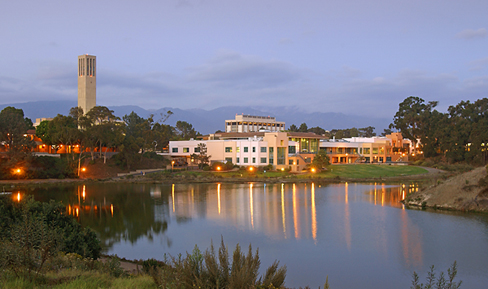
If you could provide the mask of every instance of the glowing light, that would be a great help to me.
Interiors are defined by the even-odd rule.
[[[82,172],[86,172],[86,168],[84,167],[82,167],[81,170]]]
[[[112,218],[113,216],[114,209],[113,204],[111,204],[111,214]]]
[[[216,169],[218,170],[216,171],[220,171],[221,169],[221,167],[219,165]]]
[[[284,171],[286,169],[282,168],[281,167],[281,171]]]
[[[313,173],[315,173],[316,169],[314,168],[312,168],[311,171]]]
[[[250,209],[251,221],[251,225],[254,230],[253,214],[253,184],[250,184],[250,189],[249,187],[250,191],[249,193],[250,195]]]
[[[17,200],[19,203],[21,199],[20,192],[17,194]]]
[[[82,194],[83,201],[85,201],[86,194],[86,190],[85,185],[83,185]]]
[[[315,197],[315,187],[314,183],[312,183],[311,192],[311,203],[312,209],[311,207],[312,219],[312,236],[316,244],[317,240],[317,223],[316,216]]]
[[[172,200],[173,208],[173,212],[175,212],[175,201],[174,192],[175,186],[176,185],[172,184]]]
[[[285,239],[286,239],[286,224],[285,211],[285,207],[284,190],[284,185],[282,182],[281,187],[281,203],[282,215],[282,219],[283,231]]]
[[[299,231],[298,216],[297,200],[296,191],[296,186],[297,185],[293,184],[292,196],[293,208],[293,217],[294,225],[295,237],[296,239],[300,239]]]
[[[21,173],[21,169],[17,169],[16,172],[16,173],[20,174]]]
[[[253,172],[252,171],[255,169],[253,167],[249,167],[249,171]]]
[[[221,184],[218,184],[217,186],[218,202],[218,212],[220,216],[221,210],[221,201],[220,192]]]

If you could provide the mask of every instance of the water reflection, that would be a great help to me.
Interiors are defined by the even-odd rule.
[[[14,192],[11,197],[16,201],[23,199],[25,194],[34,194],[36,199],[43,201],[54,199],[61,201],[67,206],[67,212],[75,217],[85,226],[89,226],[97,231],[108,253],[115,253],[122,257],[142,259],[151,258],[161,258],[165,252],[174,255],[192,250],[195,244],[204,249],[208,247],[211,239],[218,242],[222,236],[231,248],[237,243],[245,244],[252,243],[254,248],[259,247],[263,265],[278,259],[289,267],[288,287],[308,286],[317,288],[323,284],[323,272],[335,278],[337,284],[343,284],[343,288],[378,288],[379,284],[363,285],[359,279],[381,280],[384,288],[398,288],[398,284],[407,285],[412,271],[427,272],[430,265],[445,269],[456,259],[460,265],[460,273],[469,289],[488,280],[480,268],[488,267],[488,221],[486,216],[467,215],[406,210],[400,202],[410,192],[419,190],[416,184],[387,185],[379,183],[367,184],[348,183],[329,185],[292,183],[272,184],[253,183],[247,184],[215,184],[130,185],[126,184],[90,184],[47,189],[43,190]],[[477,280],[470,287],[468,275]],[[349,279],[350,274],[358,276],[357,280]],[[462,270],[470,273],[462,275]],[[471,238],[461,238],[467,235]]]

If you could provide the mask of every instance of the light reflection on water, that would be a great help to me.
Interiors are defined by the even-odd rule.
[[[324,185],[309,183],[297,183],[269,184],[255,183],[251,184],[177,184],[170,185],[94,184],[43,192],[33,192],[36,198],[45,201],[53,198],[64,202],[69,213],[98,232],[108,253],[132,259],[162,258],[165,253],[173,255],[191,251],[196,243],[203,250],[209,247],[211,239],[217,247],[222,237],[231,250],[238,243],[245,247],[250,243],[259,250],[263,269],[277,259],[288,266],[287,286],[296,287],[308,285],[315,289],[323,285],[327,274],[332,288],[405,288],[409,286],[413,270],[425,275],[431,264],[444,271],[454,260],[458,260],[460,277],[467,288],[483,288],[488,279],[483,269],[488,265],[488,221],[486,216],[473,214],[434,213],[427,211],[406,210],[400,202],[410,192],[419,189],[414,185],[357,184],[351,183]],[[20,193],[13,198],[21,198]]]

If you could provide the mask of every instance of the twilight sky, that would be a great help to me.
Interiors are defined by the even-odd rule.
[[[151,0],[45,1],[3,0],[0,12],[0,104],[45,100],[77,100],[77,56],[83,54],[97,55],[97,105],[137,105],[147,109],[156,109],[164,107],[209,109],[230,105],[271,106],[292,106],[305,111],[337,112],[383,117],[392,117],[403,99],[413,94],[427,100],[438,100],[440,111],[463,100],[474,100],[488,96],[488,0],[259,0]]]

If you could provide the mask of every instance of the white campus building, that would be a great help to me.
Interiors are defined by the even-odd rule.
[[[229,162],[242,166],[265,166],[269,164],[273,165],[278,169],[287,167],[288,163],[288,147],[290,144],[286,132],[268,132],[259,136],[247,137],[242,136],[241,138],[235,139],[201,140],[173,141],[169,141],[169,155],[174,158],[175,157],[185,158],[189,160],[188,164],[192,164],[193,160],[190,155],[200,153],[198,144],[205,144],[207,149],[207,156],[210,156],[210,162],[220,162],[224,163]]]

